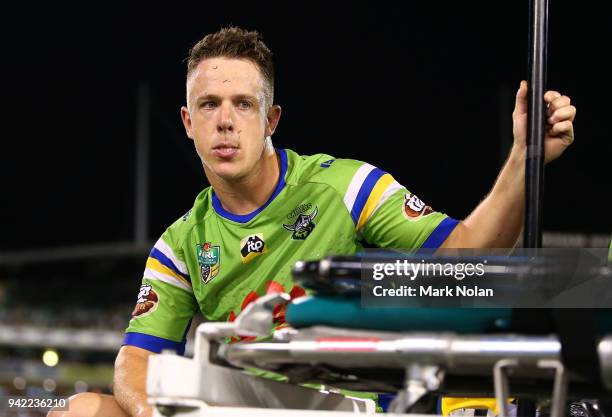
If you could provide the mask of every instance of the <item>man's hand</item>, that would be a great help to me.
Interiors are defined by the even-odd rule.
[[[556,91],[547,91],[544,95],[544,99],[547,104],[547,126],[545,140],[545,164],[559,157],[574,140],[573,121],[576,114],[576,108],[570,104],[571,102],[569,97],[562,95]],[[523,154],[526,146],[527,126],[527,81],[521,81],[519,89],[516,96],[515,108],[513,114],[513,123],[514,145],[515,150]]]
[[[456,248],[512,248],[517,241],[523,222],[525,191],[525,164],[527,125],[527,81],[522,81],[516,97],[516,103],[513,115],[514,146],[493,188],[489,194],[466,219],[459,223],[441,247]],[[546,91],[544,99],[548,106],[547,113],[547,128],[545,138],[545,162],[549,162],[559,157],[574,140],[573,123],[577,109],[570,104],[570,98],[555,91]]]

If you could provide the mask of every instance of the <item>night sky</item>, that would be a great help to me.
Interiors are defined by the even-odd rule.
[[[492,186],[509,145],[514,96],[520,80],[527,77],[528,2],[377,2],[368,3],[296,2],[281,7],[268,2],[214,6],[205,1],[199,6],[176,2],[154,9],[127,10],[124,5],[62,10],[57,7],[3,14],[2,43],[3,128],[0,173],[2,180],[0,250],[12,250],[128,240],[132,237],[137,83],[147,81],[152,91],[150,222],[150,239],[154,239],[173,221],[189,209],[197,193],[207,184],[191,141],[185,136],[178,112],[184,101],[184,59],[191,45],[207,33],[231,24],[260,31],[276,58],[276,101],[284,111],[273,143],[304,154],[323,153],[363,160],[382,168],[433,207],[459,219],[466,216]],[[612,96],[608,59],[610,38],[610,16],[592,9],[595,3],[550,0],[548,86],[569,95],[577,107],[576,142],[563,157],[546,168],[545,230],[605,233],[612,231],[609,197],[612,126],[609,115]]]

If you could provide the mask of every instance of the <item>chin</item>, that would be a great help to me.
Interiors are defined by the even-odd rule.
[[[244,177],[244,171],[235,166],[233,167],[221,167],[217,166],[216,169],[212,170],[215,175],[220,178],[224,180],[236,180]]]
[[[207,175],[211,174],[218,178],[227,181],[236,181],[247,177],[253,170],[255,166],[251,166],[245,159],[222,160],[212,157],[209,163],[204,164]]]

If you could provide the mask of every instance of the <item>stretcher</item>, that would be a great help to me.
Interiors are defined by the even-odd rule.
[[[415,416],[432,413],[440,397],[491,397],[496,399],[497,414],[511,416],[509,399],[550,399],[550,417],[563,417],[567,411],[567,400],[586,398],[604,401],[612,396],[612,315],[609,309],[569,310],[561,318],[586,320],[574,336],[580,337],[588,330],[587,338],[581,341],[577,350],[567,344],[566,325],[557,333],[554,324],[523,331],[512,322],[519,315],[511,308],[448,309],[432,308],[362,308],[357,292],[360,282],[351,268],[341,268],[331,277],[329,266],[334,258],[295,266],[296,281],[319,288],[319,294],[294,300],[284,293],[269,294],[250,304],[234,322],[203,323],[197,328],[193,360],[167,352],[150,357],[147,387],[150,402],[156,406],[156,416],[300,416],[340,417],[356,414],[373,414],[376,410],[375,401],[341,393],[340,389],[395,394],[388,411],[392,414]],[[268,337],[280,305],[286,307],[287,326]],[[287,380],[283,382],[251,374],[253,368],[283,375]],[[228,344],[224,342],[228,337],[246,337],[258,339]],[[544,311],[532,311],[534,322],[539,321]]]

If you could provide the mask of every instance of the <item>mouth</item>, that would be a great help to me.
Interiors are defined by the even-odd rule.
[[[239,146],[228,142],[222,142],[212,148],[213,154],[220,158],[226,159],[230,159],[234,157],[238,154],[239,150]]]

